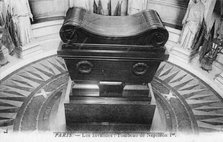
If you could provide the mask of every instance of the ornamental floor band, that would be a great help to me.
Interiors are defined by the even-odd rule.
[[[55,55],[53,55],[38,60],[20,68],[3,78],[0,84],[0,130],[19,131],[37,131],[35,130],[44,131],[65,130],[64,125],[64,121],[65,117],[63,112],[61,113],[58,108],[59,108],[62,91],[66,88],[69,78],[67,70],[63,60]],[[156,97],[157,105],[162,121],[165,126],[157,127],[155,131],[170,131],[195,133],[206,132],[218,132],[223,130],[223,98],[213,89],[209,85],[193,74],[180,67],[169,62],[162,62],[152,82],[152,86]],[[60,119],[60,123],[56,121]]]

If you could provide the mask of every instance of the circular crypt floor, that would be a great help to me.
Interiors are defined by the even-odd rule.
[[[25,66],[10,74],[0,81],[0,129],[7,129],[15,131],[37,131],[35,130],[51,131],[51,124],[57,114],[60,102],[62,91],[67,86],[69,77],[66,67],[62,59],[55,55],[40,60]],[[213,90],[210,86],[194,75],[180,67],[168,62],[162,62],[152,82],[152,86],[154,91],[161,120],[165,126],[164,131],[185,132],[194,133],[223,131],[223,100],[218,93]]]

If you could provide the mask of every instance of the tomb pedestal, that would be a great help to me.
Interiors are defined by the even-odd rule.
[[[68,10],[63,26],[60,31],[61,38],[63,42],[58,50],[58,55],[64,59],[73,84],[69,98],[69,103],[65,104],[66,125],[68,130],[73,131],[149,131],[152,123],[156,106],[152,88],[150,84],[161,62],[168,59],[168,55],[166,54],[164,45],[168,38],[168,33],[158,15],[155,11],[145,11],[129,16],[118,16],[110,18],[103,16],[90,13],[83,9],[79,8],[72,8]]]

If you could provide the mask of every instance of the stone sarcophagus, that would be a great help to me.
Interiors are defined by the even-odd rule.
[[[157,13],[152,10],[146,11],[130,16],[104,16],[90,13],[81,8],[72,8],[67,11],[67,16],[60,31],[61,38],[64,43],[58,51],[58,55],[65,59],[66,64],[72,80],[77,81],[88,81],[92,82],[109,81],[122,82],[126,84],[142,84],[151,82],[154,75],[161,61],[166,60],[168,56],[165,53],[164,45],[168,38],[168,32],[164,27]]]
[[[85,128],[92,130],[91,128],[99,130],[112,127],[112,129],[119,130],[129,130],[132,128],[141,128],[145,130],[149,129],[153,118],[155,106],[150,104],[151,98],[147,84],[151,82],[156,71],[162,61],[167,60],[168,56],[165,52],[164,46],[168,39],[168,33],[157,13],[153,10],[143,11],[134,15],[128,16],[105,16],[94,14],[80,8],[70,8],[67,13],[63,24],[60,31],[62,42],[57,54],[64,59],[70,76],[74,84],[70,98],[71,103],[65,104],[66,120],[72,130],[85,130]],[[131,127],[134,124],[141,124],[139,125]],[[92,87],[93,84],[97,87]],[[99,123],[101,125],[95,125]]]

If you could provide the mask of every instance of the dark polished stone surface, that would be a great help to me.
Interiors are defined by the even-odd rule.
[[[96,101],[95,104],[88,104],[84,103],[80,104],[80,103],[76,104],[71,102],[72,103],[66,104],[65,103],[66,124],[69,128],[71,130],[98,130],[102,131],[109,130],[117,130],[121,131],[126,130],[135,130],[133,129],[141,130],[139,129],[145,130],[145,128],[150,129],[150,126],[152,122],[153,116],[155,110],[155,106],[153,105],[149,105],[149,103],[145,104],[146,103],[140,104],[141,103],[133,104],[118,104],[116,101],[116,104],[98,104]]]
[[[108,129],[115,130],[140,129],[140,128],[149,130],[154,116],[155,105],[150,105],[151,98],[147,89],[128,88],[128,92],[124,89],[126,85],[133,85],[144,86],[151,82],[161,62],[169,58],[165,53],[164,45],[168,38],[168,33],[155,10],[143,11],[131,16],[107,17],[90,13],[83,9],[74,7],[68,10],[64,23],[61,28],[60,33],[61,38],[64,43],[59,46],[58,55],[64,59],[70,75],[71,79],[75,84],[82,83],[81,86],[73,88],[70,98],[71,102],[65,105],[66,124],[71,130],[88,129],[92,130],[92,128],[104,130]],[[90,83],[98,86],[98,90],[94,88],[83,87]],[[147,90],[147,96],[144,95]]]
[[[64,23],[60,31],[60,36],[64,43],[68,43],[72,42],[73,43],[85,43],[108,44],[114,44],[137,45],[144,45],[163,46],[166,42],[168,38],[168,33],[163,24],[157,12],[153,10],[143,11],[133,15],[127,16],[105,16],[92,13],[81,8],[73,7],[68,10],[66,16]]]
[[[64,59],[69,72],[70,76],[73,81],[90,81],[97,84],[102,81],[121,82],[125,84],[146,84],[151,82],[155,73],[161,62],[168,59],[168,55],[165,52],[165,48],[164,46],[168,39],[168,32],[165,28],[157,12],[153,10],[143,11],[131,16],[116,16],[108,17],[91,13],[81,8],[74,7],[69,9],[67,12],[66,17],[60,31],[60,36],[63,42],[58,49],[58,56]],[[102,89],[100,89],[100,93],[102,94]]]

